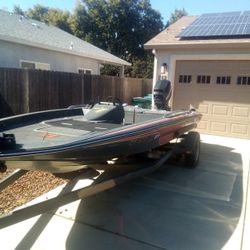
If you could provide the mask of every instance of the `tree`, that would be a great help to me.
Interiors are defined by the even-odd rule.
[[[50,8],[46,16],[46,22],[49,24],[56,26],[65,31],[69,33],[73,33],[71,26],[72,18],[69,12],[67,11],[63,11],[58,9]]]
[[[148,60],[152,62],[151,52],[145,51],[143,47],[143,44],[161,31],[163,27],[162,18],[159,12],[155,11],[151,6],[149,0],[82,0],[82,3],[77,6],[74,13],[75,19],[75,34],[87,41],[115,55],[133,63],[133,66],[127,69],[125,73],[131,76],[139,76],[145,69],[151,71],[151,78],[152,76],[152,67],[141,67],[139,61],[143,61]]]
[[[13,9],[13,13],[16,14],[24,16],[25,14],[25,13],[21,8],[19,5],[14,5]]]
[[[73,33],[71,25],[72,21],[72,17],[69,11],[63,11],[59,9],[51,8],[47,7],[38,4],[33,6],[33,8],[28,9],[27,14],[27,16],[33,19],[50,24],[56,26],[65,31],[71,33]]]
[[[47,14],[49,10],[49,7],[46,7],[42,5],[38,4],[37,4],[32,7],[34,8],[29,8],[26,14],[27,14],[27,16],[31,18],[39,21],[44,22],[46,23],[47,19],[46,21]]]
[[[181,17],[186,16],[188,15],[187,11],[183,8],[184,9],[175,9],[174,12],[171,13],[170,19],[168,23],[169,23],[169,25],[174,23],[181,18]]]

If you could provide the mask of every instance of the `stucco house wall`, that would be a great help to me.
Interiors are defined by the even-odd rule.
[[[0,67],[15,68],[20,68],[20,60],[25,60],[34,62],[45,63],[50,65],[50,70],[55,71],[60,71],[78,73],[78,68],[91,69],[91,74],[99,74],[99,64],[96,60],[89,58],[84,58],[76,55],[72,55],[65,53],[49,50],[41,48],[24,45],[5,41],[0,40]]]

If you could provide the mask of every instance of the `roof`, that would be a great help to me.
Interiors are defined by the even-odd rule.
[[[163,48],[178,48],[199,47],[210,46],[219,48],[220,46],[225,47],[234,46],[238,46],[240,45],[250,47],[250,38],[239,38],[207,39],[184,40],[182,40],[177,36],[181,31],[193,22],[199,17],[197,16],[184,16],[173,24],[168,27],[160,33],[147,42],[144,46],[146,49]]]
[[[118,65],[129,65],[131,64],[97,47],[74,36],[54,26],[43,23],[30,18],[11,13],[6,11],[0,10],[0,40],[2,40],[46,49],[75,55],[89,58],[97,60],[102,63],[106,63]]]

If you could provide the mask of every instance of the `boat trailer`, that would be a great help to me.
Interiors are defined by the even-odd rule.
[[[192,168],[196,167],[199,161],[200,147],[200,135],[196,132],[192,131],[187,134],[183,135],[175,141],[154,150],[147,152],[146,161],[140,160],[146,155],[138,155],[136,159],[134,158],[130,159],[126,162],[110,162],[108,169],[106,163],[104,167],[100,164],[100,169],[107,169],[106,174],[101,170],[98,178],[93,178],[93,182],[88,186],[72,191],[67,191],[65,186],[60,195],[38,203],[26,207],[14,209],[14,211],[6,214],[0,215],[0,229],[55,209],[79,199],[82,199],[109,189],[126,182],[142,176],[147,175],[155,171],[164,165],[165,162],[173,156],[176,159],[184,156],[185,162],[187,167]],[[17,170],[0,181],[0,192],[9,185],[29,171],[24,170]],[[84,174],[80,174],[69,182],[69,186],[71,181],[75,183],[79,180],[86,178],[86,173]],[[88,171],[96,171],[90,167]]]

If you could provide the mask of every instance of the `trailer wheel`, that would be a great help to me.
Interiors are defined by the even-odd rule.
[[[4,162],[0,161],[0,173],[2,173],[6,172],[7,168],[7,167]]]
[[[200,136],[198,132],[190,131],[192,132],[189,132],[185,139],[186,152],[185,155],[185,161],[186,167],[190,168],[194,168],[198,165],[200,153]]]

